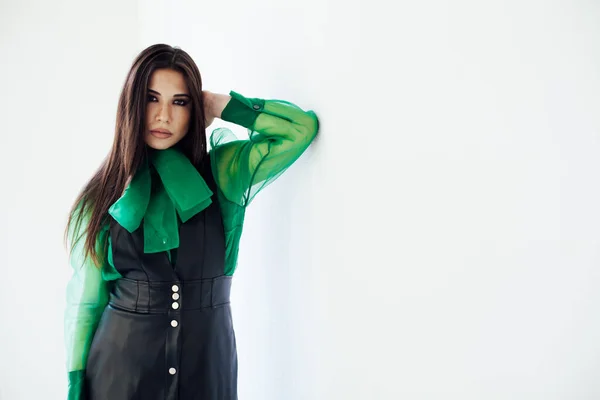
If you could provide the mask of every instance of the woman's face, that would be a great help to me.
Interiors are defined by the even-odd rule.
[[[147,99],[145,140],[146,144],[152,148],[159,150],[170,148],[181,140],[188,132],[191,113],[191,99],[182,73],[169,69],[157,69],[152,73],[148,87]]]

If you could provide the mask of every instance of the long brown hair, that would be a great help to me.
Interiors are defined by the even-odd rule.
[[[101,266],[104,261],[103,255],[98,253],[96,247],[99,234],[104,224],[108,222],[108,209],[122,194],[128,181],[146,161],[148,156],[148,149],[144,139],[146,119],[146,109],[149,83],[151,75],[156,69],[168,68],[181,72],[186,82],[191,99],[192,113],[188,132],[176,146],[186,155],[195,166],[199,166],[206,154],[205,122],[201,75],[193,59],[184,50],[164,44],[156,44],[145,49],[136,57],[127,76],[119,98],[114,139],[110,152],[92,177],[82,189],[71,208],[64,236],[65,244],[71,242],[71,253],[78,240],[85,236],[84,257],[91,257],[96,266]],[[88,224],[80,229],[84,216]],[[107,245],[106,241],[101,246],[103,254]],[[71,237],[75,231],[80,233],[76,238]]]

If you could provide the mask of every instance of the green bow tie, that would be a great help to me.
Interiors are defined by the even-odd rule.
[[[184,223],[212,203],[211,197],[213,193],[208,186],[203,178],[186,156],[174,148],[163,150],[153,151],[150,158],[150,162],[158,174],[158,179],[152,179],[152,172],[148,164],[144,165],[135,175],[123,194],[110,208],[108,212],[121,226],[131,233],[137,229],[143,221],[144,245],[144,253],[155,253],[170,250],[179,247],[179,227],[177,215]]]

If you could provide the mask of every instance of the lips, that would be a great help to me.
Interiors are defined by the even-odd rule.
[[[166,133],[171,134],[171,133],[168,129],[162,128],[155,128],[157,129],[152,129],[151,131],[163,133]]]
[[[172,134],[169,130],[163,129],[154,129],[150,131],[151,135],[160,139],[164,139],[168,138],[172,136]]]

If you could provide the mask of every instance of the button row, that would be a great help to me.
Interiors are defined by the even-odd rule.
[[[179,300],[179,294],[176,292],[179,292],[179,286],[175,285],[174,285],[170,288],[173,292],[173,300]],[[171,321],[171,326],[174,328],[178,328],[176,327],[180,324],[175,319]],[[178,372],[175,368],[169,368],[169,374],[174,375]],[[179,309],[179,305],[180,304],[175,301],[171,306],[175,310]]]
[[[179,286],[177,285],[173,285],[172,288],[173,294],[172,296],[173,300],[177,300],[181,297],[180,296],[177,292],[179,291]],[[178,309],[180,304],[176,301],[172,303],[172,308],[174,309]],[[178,321],[176,320],[172,320],[170,325],[174,328],[178,326]],[[176,370],[175,368],[170,368],[169,370],[169,374],[171,375],[175,375],[177,371]]]
[[[177,285],[173,285],[172,288],[173,293],[172,297],[174,300],[178,300],[179,298],[179,294],[177,293],[179,290],[179,286]],[[172,303],[172,308],[174,309],[178,309],[179,307],[179,303],[175,302]]]

